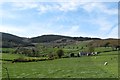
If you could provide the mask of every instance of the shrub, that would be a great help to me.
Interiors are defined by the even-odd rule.
[[[91,52],[89,53],[94,52],[95,48],[93,45],[93,43],[89,43],[88,46],[88,52]]]
[[[14,52],[15,54],[19,53],[17,54],[23,54],[30,57],[39,57],[40,55],[37,50],[33,48],[31,50],[29,47],[25,48],[23,47],[19,47],[21,48],[17,48]]]
[[[50,52],[48,55],[49,58],[52,58],[53,56],[52,52],[51,54]]]
[[[31,58],[25,58],[27,59],[23,58],[16,58],[18,59],[14,59],[12,62],[12,63],[17,62],[33,62],[42,61],[51,60],[46,58],[41,59],[37,58],[39,59]]]
[[[58,57],[60,58],[64,55],[64,51],[62,49],[58,49],[60,50],[56,50],[58,51],[56,52]]]

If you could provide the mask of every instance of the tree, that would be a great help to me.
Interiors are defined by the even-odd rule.
[[[77,50],[79,47],[76,47]]]
[[[64,55],[64,51],[62,49],[58,49],[60,50],[56,50],[58,51],[56,52],[58,57],[60,58]]]
[[[40,43],[35,46],[35,47],[39,54],[40,53],[45,53],[47,50],[47,48],[41,44]]]
[[[88,48],[88,52],[91,52],[89,53],[94,52],[94,47],[93,46],[89,46]]]
[[[108,42],[104,44],[104,47],[109,47],[110,42]]]
[[[49,53],[48,55],[49,59],[53,59],[54,57],[53,53]]]
[[[95,49],[92,43],[89,43],[88,48],[88,52],[91,52],[89,53],[94,52],[94,48]]]
[[[84,47],[81,47],[81,51],[83,48]]]

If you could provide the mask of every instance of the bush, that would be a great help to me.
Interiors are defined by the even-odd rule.
[[[69,55],[65,55],[61,58],[69,58]]]
[[[62,49],[58,49],[60,50],[56,50],[58,51],[56,52],[58,57],[60,58],[64,55],[64,51]]]
[[[89,43],[88,46],[88,52],[92,53],[93,51],[94,53],[95,47],[93,45],[93,43]]]
[[[53,58],[54,57],[53,53],[49,53],[48,55],[49,59]]]
[[[46,58],[41,59],[37,58],[39,59],[31,58],[25,58],[27,59],[23,58],[16,58],[18,59],[14,59],[12,62],[12,63],[17,62],[33,62],[42,61],[51,60]]]
[[[22,48],[17,48],[14,52],[15,54],[19,53],[17,54],[23,54],[30,57],[39,57],[40,55],[37,50],[33,48],[34,49],[32,49],[21,47]]]

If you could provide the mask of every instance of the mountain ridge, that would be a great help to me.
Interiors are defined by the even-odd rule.
[[[0,32],[1,35],[2,33],[2,47],[16,47],[20,45],[21,46],[29,46],[27,45],[31,46],[33,42],[34,43],[63,43],[67,42],[65,43],[70,42],[80,41],[95,40],[107,40],[105,39],[98,38],[84,37],[72,37],[68,36],[58,35],[51,34],[38,36],[36,37],[28,38],[24,37],[20,37],[16,35],[8,33]]]
[[[1,35],[2,33],[2,37],[3,41],[4,39],[15,39],[13,38],[20,40],[20,41],[26,39],[28,39],[34,42],[36,42],[36,39],[37,40],[41,38],[42,39],[49,39],[47,40],[52,41],[64,38],[70,39],[83,41],[84,40],[89,40],[96,39],[94,40],[99,40],[102,38],[98,38],[84,37],[79,36],[81,37],[74,37],[61,35],[57,35],[53,34],[43,35],[35,37],[29,38],[24,37],[20,37],[16,35],[8,33],[0,32]],[[47,42],[43,40],[44,41],[40,40],[41,41],[37,41],[38,42]],[[9,37],[10,38],[8,38],[8,37]],[[51,38],[52,38],[52,39],[51,40]]]

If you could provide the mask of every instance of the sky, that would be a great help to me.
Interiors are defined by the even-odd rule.
[[[57,1],[51,2],[44,2],[36,1],[38,2],[33,1],[29,2],[5,2],[0,3],[1,7],[0,8],[0,18],[2,23],[0,25],[0,32],[4,32],[9,33],[23,37],[33,37],[50,34],[63,35],[68,36],[81,37],[79,36],[86,37],[90,37],[109,38],[118,38],[118,2],[80,2],[73,0],[69,2],[61,2]]]

